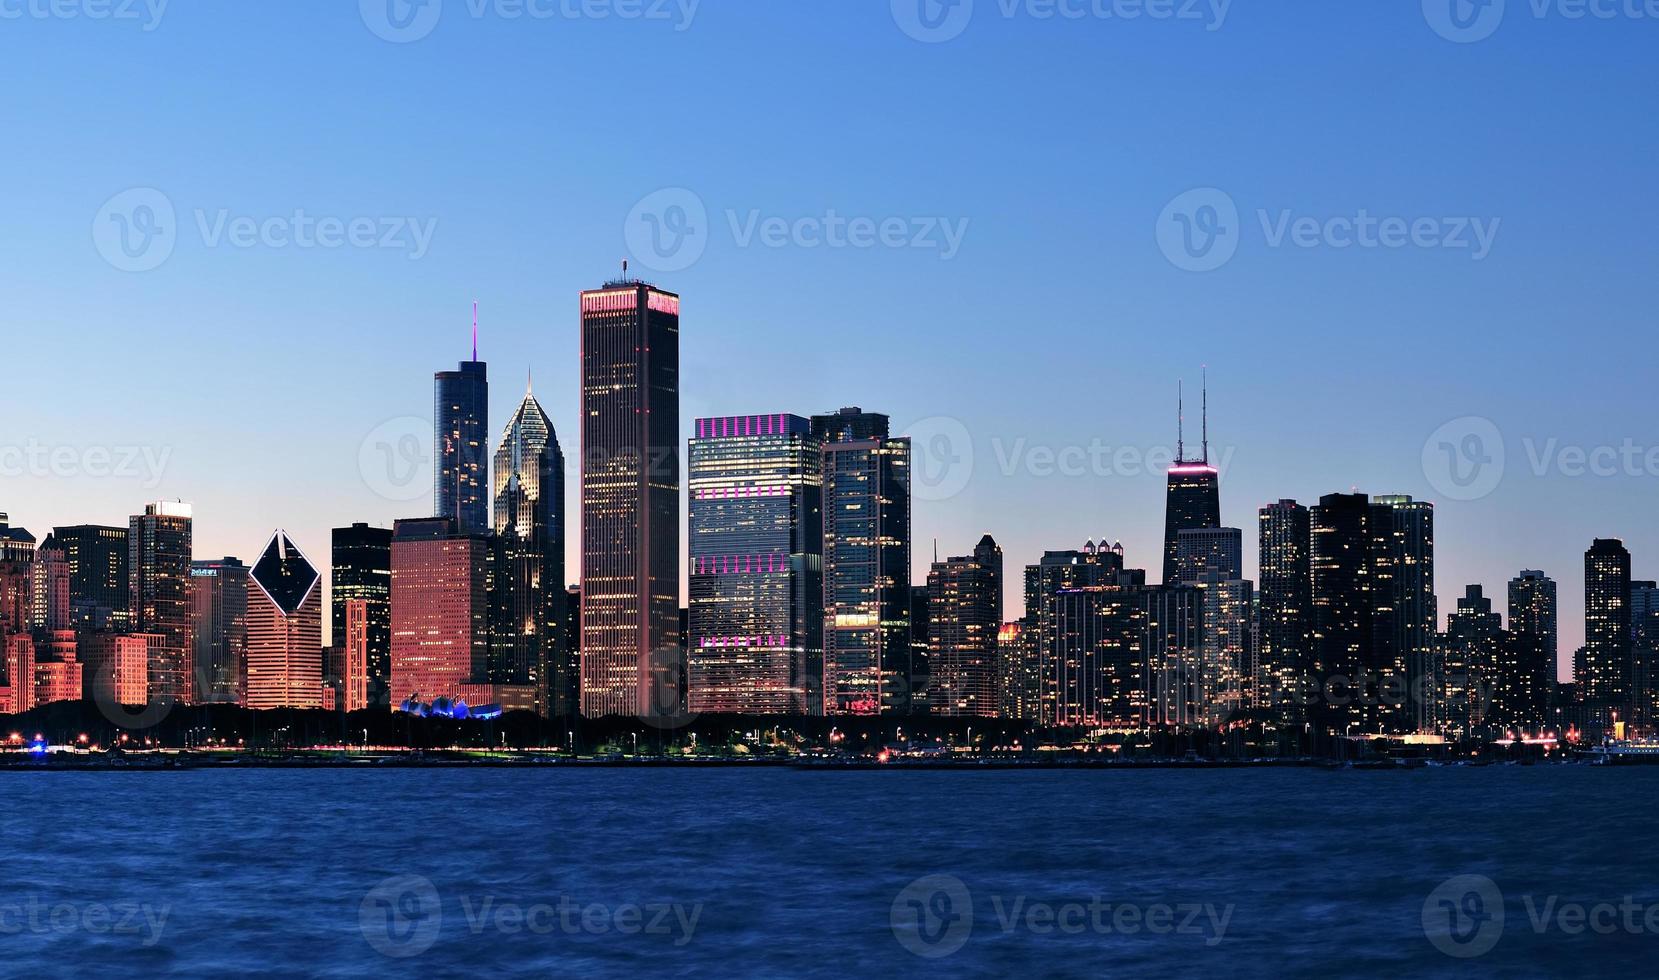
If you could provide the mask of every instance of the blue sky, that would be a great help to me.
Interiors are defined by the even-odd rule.
[[[1418,3],[1233,3],[1224,18],[1098,17],[1133,9],[1104,2],[1078,18],[1043,17],[1043,1],[978,0],[957,37],[929,44],[901,31],[905,3],[697,3],[694,14],[594,0],[605,16],[512,17],[509,1],[445,0],[423,37],[395,44],[374,34],[375,3],[224,4],[171,0],[157,18],[65,19],[17,2],[0,21],[5,234],[0,234],[0,329],[5,339],[0,507],[24,526],[121,521],[147,499],[181,497],[196,504],[198,556],[251,555],[278,525],[320,559],[332,525],[422,514],[430,499],[387,500],[363,473],[363,445],[430,415],[431,374],[464,357],[476,298],[498,429],[534,368],[537,394],[575,455],[577,292],[614,274],[621,258],[683,297],[683,416],[864,407],[951,446],[953,495],[917,503],[917,578],[933,548],[959,554],[990,530],[1014,567],[1092,537],[1122,539],[1134,564],[1158,566],[1163,480],[1134,464],[1172,446],[1175,380],[1210,368],[1214,448],[1225,457],[1223,520],[1245,528],[1251,568],[1256,507],[1350,488],[1436,500],[1442,614],[1471,581],[1498,595],[1518,568],[1543,567],[1562,584],[1564,655],[1581,639],[1582,554],[1593,536],[1623,536],[1642,575],[1659,576],[1651,355],[1657,19],[1568,17],[1559,8],[1512,0],[1491,37],[1462,44],[1438,35]],[[1165,205],[1203,187],[1237,208],[1235,255],[1214,271],[1188,271],[1159,248]],[[134,273],[107,259],[111,198],[135,188],[159,191],[177,218],[164,262]],[[667,188],[705,209],[694,263],[663,272],[627,228],[641,201]],[[1478,500],[1449,499],[1422,454],[1438,429],[1463,447],[1470,417],[1504,448],[1502,479]],[[1335,247],[1361,213],[1430,225],[1429,242],[1492,233],[1488,247]],[[296,213],[394,230],[390,247],[286,247]],[[829,213],[902,228],[903,247],[810,247]],[[158,480],[99,468],[98,448],[167,455]],[[1049,471],[1043,459],[1096,444],[1128,452],[1074,476]],[[1609,476],[1579,475],[1572,451],[1629,446]],[[234,245],[235,220],[274,221],[277,236]],[[15,462],[30,446],[74,457],[55,469]],[[928,230],[937,218],[962,235],[950,254]],[[1281,222],[1315,223],[1303,248]],[[404,218],[431,234],[417,254]]]

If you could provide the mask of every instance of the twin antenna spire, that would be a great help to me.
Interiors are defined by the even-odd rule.
[[[1186,459],[1184,452],[1184,382],[1178,379],[1178,436],[1177,463],[1194,462],[1208,463],[1207,412],[1207,365],[1203,372],[1202,397],[1202,455],[1200,460],[1190,461]]]

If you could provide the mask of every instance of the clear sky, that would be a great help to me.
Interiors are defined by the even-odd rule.
[[[917,579],[933,550],[959,555],[987,530],[1005,547],[1016,616],[1019,565],[1090,538],[1122,539],[1132,564],[1157,569],[1162,515],[1161,460],[1174,443],[1176,380],[1210,369],[1212,455],[1224,459],[1223,521],[1245,528],[1251,573],[1258,506],[1355,488],[1436,500],[1441,614],[1470,581],[1499,596],[1518,568],[1544,568],[1561,583],[1564,656],[1582,640],[1582,553],[1596,535],[1625,538],[1640,576],[1659,576],[1653,320],[1659,22],[1622,4],[1579,19],[1543,0],[1509,0],[1500,20],[1448,21],[1445,1],[1323,2],[1088,4],[989,0],[953,7],[784,0],[682,4],[553,1],[467,0],[413,9],[379,0],[256,4],[176,0],[154,10],[0,1],[1,326],[5,383],[0,406],[0,509],[39,534],[56,523],[121,522],[150,498],[194,502],[198,557],[251,556],[278,525],[325,565],[330,526],[425,514],[431,495],[389,500],[374,454],[431,415],[432,373],[466,356],[476,298],[497,431],[521,395],[527,369],[571,456],[577,455],[577,292],[615,274],[620,259],[683,296],[683,416],[823,410],[856,403],[917,431],[933,483],[916,505]],[[317,220],[373,219],[372,246],[319,244]],[[1501,450],[1466,493],[1439,459],[1492,459]],[[1619,449],[1607,476],[1580,472],[1574,452]],[[116,465],[134,448],[167,461],[159,467]],[[1350,228],[1363,213],[1411,234]]]

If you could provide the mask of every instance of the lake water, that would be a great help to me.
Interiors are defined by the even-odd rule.
[[[1659,768],[1495,767],[1387,772],[1298,770],[1002,771],[875,771],[543,769],[289,770],[2,774],[0,952],[4,975],[467,975],[824,976],[1228,976],[1647,975],[1659,958]]]

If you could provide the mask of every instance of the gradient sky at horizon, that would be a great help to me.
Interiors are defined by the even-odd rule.
[[[1659,20],[1567,17],[1513,1],[1492,38],[1462,45],[1438,36],[1417,4],[1234,3],[1217,30],[1183,19],[1051,18],[981,0],[959,38],[933,45],[906,36],[887,3],[698,4],[694,20],[506,19],[503,5],[448,0],[429,35],[405,44],[376,37],[357,4],[218,4],[173,0],[157,22],[0,18],[5,217],[0,253],[6,391],[0,401],[0,510],[37,533],[71,522],[122,523],[147,500],[178,497],[195,503],[197,557],[251,556],[279,525],[323,565],[331,526],[424,514],[431,494],[400,502],[376,493],[359,451],[431,415],[432,374],[467,356],[474,299],[492,379],[492,438],[521,398],[528,369],[570,457],[577,456],[577,293],[615,275],[621,257],[684,298],[682,417],[865,408],[932,437],[958,421],[972,444],[972,472],[959,494],[916,504],[916,580],[933,554],[961,554],[989,530],[1009,562],[1008,615],[1019,611],[1019,566],[1090,538],[1122,539],[1134,566],[1158,568],[1164,489],[1156,462],[1174,446],[1176,378],[1186,378],[1194,442],[1197,377],[1209,366],[1212,453],[1223,461],[1223,522],[1243,528],[1252,575],[1258,506],[1355,488],[1436,500],[1441,618],[1472,581],[1503,605],[1504,582],[1521,568],[1544,568],[1561,586],[1563,660],[1582,640],[1582,554],[1594,536],[1623,537],[1641,577],[1659,577],[1653,377],[1652,320]],[[1488,257],[1454,249],[1272,246],[1264,219],[1351,216],[1501,220]],[[314,217],[436,220],[429,250],[244,247],[207,241],[218,217],[286,218],[299,209]],[[847,218],[968,221],[960,249],[776,247],[742,237],[750,216],[795,220],[833,212]],[[1154,233],[1164,206],[1185,191],[1220,188],[1241,211],[1238,255],[1215,272],[1189,272],[1167,260]],[[92,232],[104,203],[128,188],[157,188],[177,211],[176,248],[154,271],[122,272],[103,259]],[[1501,483],[1480,500],[1447,500],[1422,461],[1425,443],[1446,422],[1472,416],[1492,421],[1507,453]],[[687,188],[707,210],[706,249],[690,267],[660,273],[631,249],[624,225],[637,203],[663,188]],[[41,475],[15,465],[18,447],[168,451],[159,483],[127,476]],[[1110,472],[1047,474],[1044,454],[1096,443],[1112,448]],[[1571,450],[1631,445],[1634,471],[1575,477]]]

